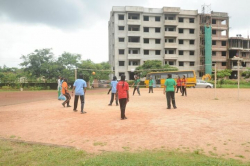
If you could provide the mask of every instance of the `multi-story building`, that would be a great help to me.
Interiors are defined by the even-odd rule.
[[[237,37],[230,37],[229,40],[229,59],[228,61],[229,65],[229,69],[233,70],[232,71],[232,74],[230,78],[234,79],[238,77],[238,67],[241,72],[247,70],[247,68],[250,68],[250,39],[241,37],[241,35],[237,35]],[[239,65],[238,63],[239,61]]]
[[[205,74],[205,69],[199,66],[204,66],[210,63],[212,69],[212,61],[215,63],[221,63],[220,67],[224,68],[224,62],[227,62],[228,53],[227,49],[228,29],[228,17],[226,13],[212,12],[209,16],[210,22],[206,19],[202,21],[206,24],[201,24],[201,20],[206,16],[201,17],[197,10],[183,10],[177,7],[150,8],[136,7],[113,7],[110,15],[109,28],[109,61],[116,76],[123,74],[125,74],[127,79],[133,79],[134,75],[134,69],[148,60],[161,60],[163,65],[166,64],[176,67],[180,70],[195,70],[199,76],[200,75]],[[202,28],[208,25],[213,26],[210,35],[212,46],[206,51],[211,52],[205,59],[205,47],[206,43],[204,38],[207,34],[203,33]],[[207,64],[205,61],[210,58],[211,62],[207,61]],[[224,24],[223,20],[226,20],[226,24]]]

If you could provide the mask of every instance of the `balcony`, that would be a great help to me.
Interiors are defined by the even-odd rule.
[[[176,31],[165,31],[165,36],[172,36],[177,37],[178,36],[178,32]]]
[[[178,25],[178,21],[176,20],[165,20],[165,25],[172,25],[177,26]]]
[[[223,30],[227,30],[228,28],[228,26],[226,25],[224,25],[212,24],[212,29]]]
[[[130,71],[137,69],[135,68],[139,66],[128,66],[127,70]]]
[[[141,43],[132,42],[128,42],[127,47],[132,48],[140,48],[141,47]]]
[[[178,44],[176,43],[165,43],[165,48],[177,48],[178,46]]]
[[[228,40],[228,37],[226,35],[220,36],[213,35],[212,38],[214,40]]]
[[[141,59],[142,57],[142,55],[140,54],[128,54],[128,59]]]
[[[141,25],[141,20],[129,19],[127,21],[128,26],[129,25]]]
[[[176,54],[165,54],[164,59],[170,60],[174,60],[178,59],[178,55]]]
[[[141,32],[139,31],[128,31],[128,36],[141,36]]]

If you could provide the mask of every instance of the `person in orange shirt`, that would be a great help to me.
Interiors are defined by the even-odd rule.
[[[62,84],[62,93],[66,98],[66,99],[62,104],[65,108],[65,104],[67,103],[67,107],[71,107],[69,104],[71,97],[68,91],[68,86],[67,81],[69,81],[65,78],[63,83]]]
[[[181,93],[182,93],[181,86],[181,81],[180,76],[178,76],[177,81],[177,89],[176,93],[178,93],[179,88]]]
[[[182,87],[182,95],[183,97],[185,92],[185,96],[187,96],[186,87],[187,84],[186,79],[184,74],[183,77],[181,81]]]
[[[125,111],[127,102],[129,102],[129,86],[127,82],[125,82],[125,75],[122,75],[121,77],[121,81],[118,82],[116,86],[116,101],[118,96],[119,100],[119,101],[121,113],[121,120],[124,120],[128,118],[125,115]]]

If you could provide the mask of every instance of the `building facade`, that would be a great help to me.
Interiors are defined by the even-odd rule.
[[[218,68],[224,69],[225,61],[227,67],[227,59],[229,55],[227,50],[228,44],[228,18],[227,13],[212,12],[210,15],[199,14],[197,10],[183,10],[177,7],[150,8],[136,7],[113,7],[110,15],[109,26],[109,62],[115,75],[119,76],[124,73],[129,81],[134,78],[134,69],[148,60],[158,60],[162,61],[162,64],[168,64],[181,70],[195,70],[197,74],[201,76],[206,73],[204,66],[207,65],[205,55],[205,46],[209,43],[204,41],[207,36],[203,30],[204,27],[211,26],[212,30],[210,36],[212,44],[206,51],[210,51],[213,55],[209,54],[211,61],[209,64],[212,69],[212,63],[218,63]]]

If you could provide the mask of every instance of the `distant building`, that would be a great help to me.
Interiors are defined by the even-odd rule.
[[[207,73],[212,73],[212,63],[216,63],[218,69],[223,69],[230,65],[228,63],[229,55],[228,51],[229,21],[227,13],[211,12],[209,14],[203,13],[199,14],[197,10],[183,10],[178,7],[148,8],[129,6],[123,7],[113,7],[110,14],[109,27],[109,62],[117,77],[124,73],[127,79],[130,80],[134,78],[134,69],[148,60],[161,60],[163,65],[166,64],[176,67],[180,70],[195,70],[198,76],[201,76]]]

